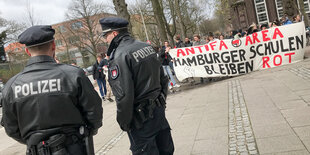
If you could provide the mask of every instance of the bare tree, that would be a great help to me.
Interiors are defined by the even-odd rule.
[[[309,20],[308,15],[305,11],[304,6],[304,1],[302,0],[298,0],[298,1],[300,8],[300,14],[303,15],[305,24],[307,26],[309,26]]]
[[[132,33],[132,29],[130,17],[129,13],[127,9],[127,5],[125,1],[126,0],[113,0],[114,7],[116,11],[118,16],[126,19],[129,21],[128,29],[130,33]]]
[[[137,3],[134,5],[129,6],[128,9],[130,13],[132,16],[132,34],[138,39],[143,40],[141,41],[146,41],[147,39],[145,31],[147,31],[148,37],[152,44],[159,47],[160,45],[160,38],[158,29],[158,25],[155,19],[154,14],[152,10],[152,6],[149,2],[149,0],[139,0],[139,3]],[[144,17],[144,22],[146,26],[146,30],[145,30],[143,25],[142,16]]]
[[[0,30],[3,30],[1,31],[0,32],[0,43],[4,44],[12,42],[16,42],[19,34],[25,29],[25,26],[14,21],[8,20],[6,20],[0,17]]]
[[[282,0],[283,8],[283,10],[284,14],[289,15],[287,16],[291,17],[298,13],[298,10],[297,5],[295,0]]]
[[[213,0],[201,0],[197,1],[185,0],[138,0],[145,18],[150,20],[146,20],[147,30],[149,32],[151,40],[156,42],[159,38],[161,42],[169,40],[173,46],[174,41],[172,37],[176,34],[181,34],[183,38],[197,33],[199,23],[200,24],[206,17],[205,13],[206,14],[211,14],[212,10],[209,12],[205,11],[210,8],[214,7]],[[139,12],[136,4],[131,11],[134,17],[135,22],[141,22],[141,19],[134,16],[139,16]],[[136,32],[134,32],[138,37],[143,36],[141,29],[143,27],[138,28],[132,27]],[[146,2],[151,2],[151,6],[149,3]],[[139,31],[140,34],[137,33]],[[179,6],[179,8],[176,7]]]
[[[69,32],[69,37],[66,38],[69,39],[69,43],[79,49],[83,49],[94,56],[95,57],[98,52],[98,46],[103,43],[103,39],[102,41],[100,26],[98,21],[105,16],[103,13],[105,6],[102,4],[95,3],[93,0],[72,0],[72,3],[70,5],[66,14],[66,16],[70,21],[71,19],[70,25],[66,26]]]
[[[66,37],[66,33],[61,30],[59,30],[59,29],[55,31],[59,32],[55,34],[57,35],[62,39],[60,40],[62,45],[63,42],[64,44],[63,48],[64,47],[65,47],[66,55],[67,60],[66,60],[68,64],[71,64],[72,62],[69,49],[70,49],[70,47],[69,38]],[[58,47],[58,50],[63,50],[63,49],[56,46],[57,49]]]
[[[180,29],[181,33],[181,37],[184,39],[186,36],[187,38],[186,34],[186,30],[183,15],[182,17],[180,6],[180,0],[175,0],[175,4],[176,14],[178,18]]]
[[[27,0],[26,11],[25,9],[26,14],[25,14],[26,16],[25,21],[28,27],[29,27],[40,24],[41,22],[41,20],[35,16],[34,10],[30,2],[30,0]]]
[[[164,17],[163,10],[161,7],[161,6],[158,0],[149,0],[151,1],[154,14],[154,16],[158,25],[159,33],[161,40],[162,44],[163,42],[168,40],[167,35],[167,33],[164,23],[165,22],[163,18]]]

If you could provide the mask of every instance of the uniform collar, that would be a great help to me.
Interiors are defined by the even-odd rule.
[[[113,56],[112,52],[113,54],[115,50],[119,45],[119,44],[123,39],[124,37],[129,36],[129,33],[122,33],[124,34],[119,34],[115,37],[113,39],[111,42],[107,52],[107,55],[110,56],[110,60],[112,55],[113,58]]]
[[[30,58],[28,61],[26,66],[27,66],[37,63],[48,62],[52,62],[56,63],[56,61],[51,57],[47,55],[38,55],[40,56],[35,56]]]

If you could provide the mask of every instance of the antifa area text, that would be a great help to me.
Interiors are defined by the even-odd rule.
[[[269,68],[272,66],[278,66],[282,65],[284,60],[289,60],[283,64],[286,64],[291,63],[296,51],[304,48],[304,36],[302,35],[285,38],[278,28],[276,29],[272,37],[268,38],[266,34],[268,31],[262,31],[262,40],[259,40],[256,33],[251,36],[247,36],[245,40],[245,46],[249,46],[246,51],[245,49],[240,49],[232,50],[228,48],[224,41],[219,40],[205,45],[193,47],[182,49],[177,49],[177,54],[175,58],[175,67],[182,66],[203,66],[205,70],[208,75],[232,75],[245,74],[253,71],[254,67],[255,61],[262,61],[262,68]],[[217,47],[220,52],[213,52]],[[216,42],[220,42],[218,47]]]

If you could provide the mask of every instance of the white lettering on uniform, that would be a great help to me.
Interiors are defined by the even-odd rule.
[[[60,79],[51,79],[49,80],[45,80],[34,82],[26,83],[22,85],[16,85],[14,89],[15,98],[18,98],[24,96],[39,94],[44,93],[52,92],[56,92],[61,90],[61,86],[60,83],[61,83]]]
[[[138,61],[139,63],[138,57],[139,55],[135,52],[133,52],[133,55],[137,63]]]
[[[41,93],[41,81],[38,81],[38,93]]]
[[[42,89],[42,93],[46,93],[50,91],[47,89],[45,88],[47,88],[48,80],[44,80],[40,82],[42,82],[42,84],[44,84]]]
[[[59,91],[61,90],[60,79],[57,79],[58,92]]]
[[[21,86],[17,85],[19,86],[15,86],[15,91],[14,89],[15,93],[15,98],[18,98],[18,93],[22,92],[21,91]]]
[[[139,50],[137,51],[139,55],[141,58],[145,58],[145,56],[143,52],[141,51],[143,50]]]
[[[29,87],[29,85],[28,84],[24,84],[22,87],[22,92],[23,96],[28,96],[30,92]]]
[[[148,47],[143,48],[137,51],[132,53],[133,56],[137,63],[138,61],[139,63],[139,58],[143,58],[141,59],[148,57],[150,55],[155,53],[155,52],[152,47],[148,46]]]
[[[34,83],[30,82],[30,93],[31,95],[38,94],[38,92],[33,90],[33,84]]]
[[[56,79],[52,79],[50,80],[49,81],[49,88],[50,92],[54,92],[57,91]]]

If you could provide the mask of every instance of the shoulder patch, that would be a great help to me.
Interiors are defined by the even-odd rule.
[[[117,78],[119,75],[119,68],[116,64],[116,66],[113,66],[109,68],[110,73],[111,77],[113,80]]]

